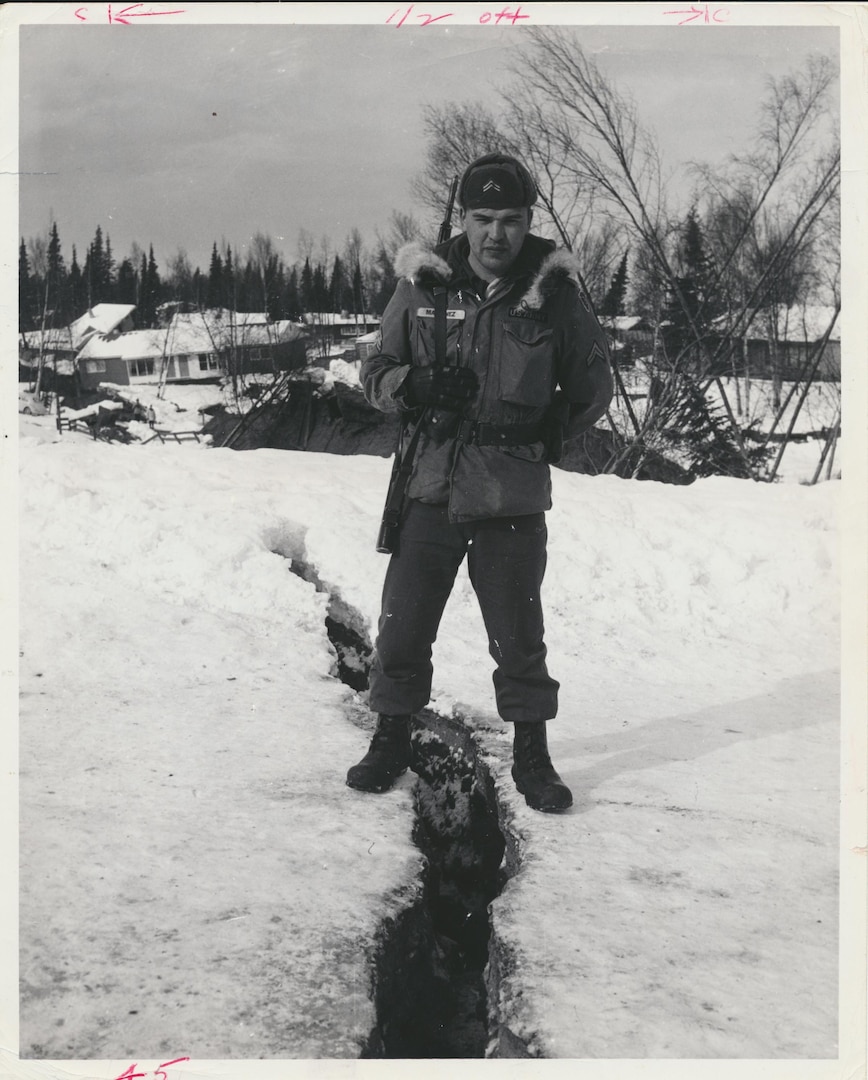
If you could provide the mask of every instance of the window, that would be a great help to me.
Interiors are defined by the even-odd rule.
[[[129,362],[130,376],[152,376],[154,373],[154,359],[140,359],[138,360],[133,360]]]
[[[220,370],[220,366],[218,358],[215,353],[199,353],[198,356],[199,367],[200,371],[216,370]]]
[[[85,369],[88,374],[106,373],[106,364],[105,360],[86,360]]]

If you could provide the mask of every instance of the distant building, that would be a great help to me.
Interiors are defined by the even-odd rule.
[[[353,314],[345,311],[340,313],[332,312],[318,312],[304,314],[303,319],[322,354],[326,354],[334,351],[342,346],[347,350],[353,349],[355,340],[379,328],[381,321],[380,317],[368,314]]]
[[[720,331],[716,340],[726,344],[724,364],[726,369],[743,375],[747,370],[755,378],[766,378],[776,374],[781,379],[792,380],[806,373],[834,316],[834,307],[828,305],[780,306],[758,312],[744,331],[729,335]],[[817,379],[837,381],[841,376],[840,316],[830,334],[816,374]],[[725,316],[715,321],[718,327],[725,329],[728,321]]]
[[[301,324],[288,321],[270,322],[265,314],[233,312],[218,309],[196,313],[174,313],[166,327],[115,334],[90,336],[75,360],[82,389],[93,389],[104,381],[122,385],[162,381],[167,382],[214,381],[230,374],[274,373],[304,367],[307,331]]]
[[[622,316],[600,316],[599,321],[606,333],[613,359],[622,367],[632,367],[635,357],[652,353],[653,346],[654,329],[647,319],[639,315],[624,315]]]
[[[380,346],[381,339],[379,330],[361,335],[355,339],[355,360],[362,361],[377,352]]]

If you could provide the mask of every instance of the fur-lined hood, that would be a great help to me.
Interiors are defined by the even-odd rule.
[[[538,311],[569,281],[583,296],[578,261],[574,254],[565,249],[556,249],[552,243],[529,233],[513,269],[517,280],[530,277],[529,286],[519,302],[521,306]],[[433,251],[416,242],[403,246],[396,255],[395,270],[397,275],[419,285],[448,284],[454,277],[468,246],[465,235],[461,234]]]

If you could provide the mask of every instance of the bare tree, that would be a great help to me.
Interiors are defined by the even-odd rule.
[[[687,342],[674,354],[657,353],[653,358],[658,389],[633,437],[624,438],[609,467],[617,470],[627,461],[640,461],[651,434],[680,413],[683,401],[698,409],[711,386],[717,391],[739,455],[738,474],[759,475],[761,468],[748,448],[718,373],[732,338],[745,333],[755,317],[781,297],[803,290],[811,275],[812,247],[834,205],[839,179],[839,154],[835,139],[829,140],[826,102],[834,73],[829,62],[819,57],[797,73],[769,83],[754,144],[747,155],[733,158],[729,170],[698,170],[716,208],[726,210],[727,228],[718,230],[712,273],[699,306],[686,290],[673,243],[675,220],[666,203],[664,173],[654,139],[642,125],[634,103],[608,81],[569,30],[538,28],[528,32],[533,45],[520,56],[525,93],[512,94],[533,126],[525,125],[551,162],[549,174],[578,191],[594,190],[596,203],[623,225],[652,278],[652,293],[664,293],[680,312],[689,332]],[[711,315],[724,301],[728,316],[710,333]]]

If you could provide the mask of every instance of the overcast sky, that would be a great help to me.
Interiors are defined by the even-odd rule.
[[[424,162],[422,115],[424,104],[471,100],[495,108],[498,87],[508,84],[524,34],[520,27],[435,25],[425,26],[193,25],[136,25],[134,29],[104,25],[22,26],[20,38],[20,234],[29,239],[56,221],[68,265],[74,243],[81,262],[98,223],[109,236],[118,262],[135,242],[145,248],[152,242],[159,267],[181,247],[206,272],[212,243],[224,240],[240,251],[257,230],[270,234],[292,262],[300,228],[341,246],[350,229],[357,226],[369,242],[396,209],[427,215],[413,200],[410,182]],[[692,159],[718,161],[744,146],[766,78],[801,66],[812,51],[838,58],[838,30],[815,27],[595,27],[576,27],[577,38],[621,90],[633,94],[643,121],[656,132],[678,195],[688,196],[684,163]]]

